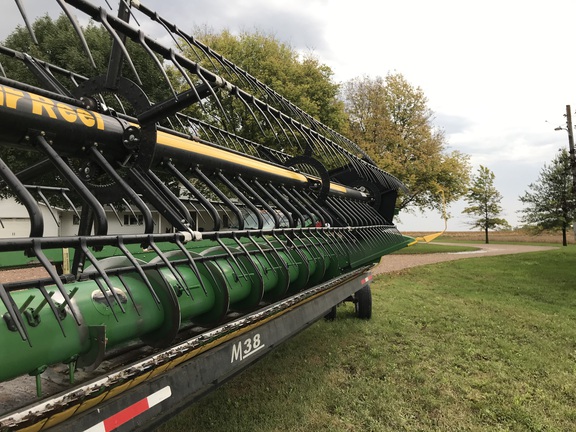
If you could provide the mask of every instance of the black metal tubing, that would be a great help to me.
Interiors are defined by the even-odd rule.
[[[238,219],[238,226],[240,230],[244,229],[244,225],[242,213],[234,203],[213,183],[202,171],[199,167],[194,167],[193,171],[199,180],[203,182],[210,190],[216,194],[219,199],[223,201],[230,210],[235,214]]]
[[[0,84],[30,93],[34,93],[39,95],[45,97],[59,101],[76,107],[83,108],[82,102],[74,98],[56,93],[52,91],[41,88],[28,84],[17,81],[6,77],[0,76]],[[1,45],[0,48],[2,50],[7,49]]]
[[[202,289],[205,295],[209,294],[208,293],[204,281],[200,274],[200,272],[196,264],[196,262],[185,247],[183,243],[177,238],[174,241],[174,242],[185,256],[188,264],[199,282]],[[210,269],[207,270],[211,271]]]
[[[249,274],[248,270],[244,264],[236,259],[236,255],[230,249],[221,239],[217,234],[216,240],[220,247],[225,251],[226,255],[226,260],[231,259],[238,269],[244,272],[240,275],[246,280],[248,280],[248,276]],[[236,278],[240,278],[237,273],[236,269],[231,265]],[[219,267],[221,272],[224,271],[218,262],[216,260],[215,264]],[[235,236],[235,232],[233,235]]]
[[[208,84],[200,84],[200,85],[185,91],[177,95],[177,97],[155,104],[148,110],[138,115],[138,121],[143,124],[151,123],[155,123],[162,120],[171,115],[175,114],[180,110],[185,108],[197,102],[211,94],[211,86]]]
[[[334,225],[333,218],[329,211],[320,205],[318,203],[311,194],[307,191],[302,191],[301,194],[314,209],[321,215],[324,222],[324,225],[328,224],[328,226]]]
[[[82,241],[88,247],[117,246],[120,236],[124,244],[132,244],[145,243],[151,238],[157,243],[165,242],[169,243],[173,243],[177,240],[181,242],[185,242],[185,234],[181,232],[174,233],[144,234],[125,234],[121,236],[115,235],[94,235],[59,237],[21,238],[0,239],[0,252],[24,250],[31,247],[35,244],[41,245],[42,249],[57,248],[70,248],[79,247]],[[370,229],[395,229],[395,225],[388,225],[387,224],[364,227],[353,227],[289,228],[262,230],[209,231],[202,232],[202,239],[211,240],[230,238],[237,236],[247,236],[249,232],[258,235],[267,235],[275,233],[287,234],[300,232],[313,231],[318,231],[330,233],[341,233],[359,231]]]
[[[46,197],[42,192],[42,188],[36,188],[36,192],[42,201],[46,206],[54,220],[57,226],[60,227],[60,223],[53,210],[52,206]]]
[[[302,206],[310,209],[310,214],[314,215],[316,220],[312,220],[313,226],[324,226],[326,222],[324,216],[325,212],[321,210],[320,206],[315,205],[303,195],[304,191],[300,191],[294,187],[291,192],[299,203],[302,203]]]
[[[13,172],[9,168],[0,157],[0,175],[8,185],[12,191],[20,200],[25,206],[29,216],[31,225],[30,230],[30,237],[42,237],[44,228],[44,224],[42,215],[37,203],[30,193]]]
[[[229,180],[221,173],[223,172],[218,172],[216,175],[217,177],[245,206],[249,208],[256,218],[258,226],[258,229],[263,229],[264,221],[259,209]]]
[[[158,247],[155,243],[154,236],[150,235],[148,241],[149,246],[153,249],[156,254],[162,261],[165,267],[169,269],[169,270],[177,281],[180,287],[189,297],[193,299],[192,295],[186,284],[185,279],[180,272],[171,262],[166,256]]]
[[[125,121],[102,114],[96,114],[89,112],[100,122],[98,127],[87,127],[79,122],[69,122],[59,117],[55,118],[45,117],[33,113],[33,94],[25,95],[19,99],[17,109],[1,107],[3,121],[0,125],[0,138],[13,145],[27,145],[26,142],[20,142],[22,135],[26,135],[31,130],[45,130],[52,142],[54,150],[63,157],[71,157],[86,158],[85,154],[82,150],[85,143],[98,142],[101,149],[106,152],[107,159],[121,162],[125,160],[129,154],[122,144],[123,137],[127,129],[131,126]],[[270,165],[270,171],[262,164],[262,160],[245,155],[240,156],[246,159],[246,163],[230,163],[226,156],[231,150],[222,148],[223,153],[215,155],[210,153],[210,147],[218,149],[218,146],[201,143],[207,147],[191,150],[186,148],[188,142],[177,134],[173,134],[175,138],[181,140],[173,146],[162,144],[155,146],[156,160],[159,161],[170,156],[180,164],[186,164],[197,163],[208,166],[212,169],[223,169],[232,173],[243,172],[249,178],[268,179],[294,185],[301,185],[307,181],[304,175],[295,177],[278,170],[286,170],[285,167]],[[336,195],[343,194],[362,195],[353,189],[347,188],[344,192],[334,189],[331,193]],[[73,146],[66,138],[72,135],[77,137]],[[52,107],[56,102],[45,101],[46,106]]]
[[[241,176],[237,176],[236,180],[244,190],[260,203],[272,218],[273,218],[275,227],[280,229],[280,220],[278,216],[276,211],[251,187]]]
[[[282,205],[278,199],[267,190],[265,186],[261,185],[258,180],[252,180],[253,183],[265,197],[277,207],[285,216],[287,218],[289,227],[293,228],[295,225],[294,220],[291,213],[286,209],[284,205]],[[267,186],[270,187],[270,185]]]
[[[302,227],[305,225],[305,221],[304,217],[300,211],[292,204],[288,198],[284,196],[280,190],[275,187],[272,183],[269,183],[269,187],[271,191],[275,196],[279,202],[280,202],[294,214],[300,223]],[[297,226],[296,220],[294,220],[294,226],[291,227],[294,228]]]
[[[213,221],[213,230],[216,231],[220,229],[221,225],[221,219],[216,209],[208,199],[194,187],[188,179],[173,165],[171,161],[166,161],[162,164],[167,167],[170,173],[174,175],[181,184],[196,198],[209,213]]]
[[[349,204],[348,200],[344,199],[333,199],[335,205],[339,205],[342,212],[349,216],[352,220],[354,226],[364,226],[368,224],[363,220],[362,215],[358,213],[357,209],[353,209]]]
[[[157,295],[150,283],[148,278],[145,274],[140,264],[129,251],[124,244],[123,237],[118,235],[117,244],[118,247],[130,262],[139,275],[142,280],[145,284],[150,293],[157,304],[158,308],[161,308],[161,304],[160,300]]]
[[[160,190],[167,201],[172,205],[176,212],[180,214],[183,220],[191,227],[196,228],[195,223],[192,219],[189,211],[183,203],[167,186],[153,171],[149,170],[147,172],[147,176],[152,182],[158,190]]]
[[[328,197],[325,202],[326,207],[333,213],[340,222],[341,226],[350,226],[350,222],[348,218],[337,208],[332,204],[332,201],[330,197]]]
[[[21,182],[26,183],[40,175],[45,174],[51,171],[55,168],[51,161],[49,159],[45,159],[41,161],[18,172],[16,175]]]
[[[106,84],[107,88],[114,89],[121,71],[123,56],[123,46],[126,40],[126,36],[122,34],[114,38],[110,56],[109,58],[106,76]],[[130,18],[130,2],[119,2],[118,19],[128,22]]]
[[[145,198],[154,207],[175,227],[179,230],[188,230],[191,228],[184,223],[183,215],[179,215],[179,209],[176,209],[171,202],[167,201],[166,198],[160,189],[147,177],[147,173],[137,167],[134,167],[129,170],[130,177],[136,184],[138,190]]]
[[[15,0],[17,6],[23,19],[28,30],[34,43],[38,46],[38,41],[33,30],[33,28],[29,20],[21,0]]]
[[[30,346],[32,346],[29,337],[25,324],[21,316],[20,312],[18,308],[15,304],[12,298],[8,293],[1,282],[0,285],[0,299],[6,307],[8,315],[3,317],[6,322],[9,318],[13,322],[14,326],[18,332],[23,341],[27,341]]]
[[[315,215],[298,200],[289,189],[282,184],[279,188],[288,199],[294,207],[299,209],[301,212],[301,214],[305,214],[310,220],[313,227],[315,223]],[[302,227],[305,227],[305,221],[303,216],[302,221],[303,219]]]
[[[127,196],[138,208],[143,216],[145,230],[145,233],[153,233],[154,224],[151,212],[149,208],[140,197],[117,172],[95,146],[91,146],[89,151],[93,159],[95,159],[99,166],[105,170],[119,186]]]
[[[32,239],[32,249],[35,255],[49,275],[54,284],[57,286],[58,290],[64,299],[64,303],[69,307],[77,324],[80,324],[80,319],[71,303],[70,298],[61,280],[46,256],[43,252],[41,246],[42,242],[37,239]],[[40,288],[45,299],[48,303],[59,325],[63,335],[66,336],[60,315],[58,309],[51,298],[41,286]]]
[[[254,270],[258,278],[259,285],[258,285],[260,290],[261,290],[262,295],[264,294],[263,287],[263,276],[258,265],[254,265]],[[239,239],[236,235],[235,236],[234,234],[233,239],[241,250],[242,250],[244,256],[248,257],[251,255],[250,254],[244,245]],[[267,260],[270,265],[271,265],[269,261]],[[245,272],[248,274],[248,271]],[[262,300],[262,298],[259,299]]]
[[[34,138],[44,152],[56,167],[60,173],[70,184],[85,202],[91,207],[94,212],[95,218],[95,231],[96,235],[106,235],[108,228],[108,224],[104,209],[100,203],[73,171],[64,161],[60,156],[50,145],[43,135],[38,135]]]
[[[85,203],[83,203],[81,212],[82,216],[80,219],[80,222],[78,230],[78,234],[79,238],[82,237],[90,236],[91,234],[93,222],[93,212],[91,208]],[[82,271],[85,263],[85,257],[80,247],[80,243],[76,243],[78,244],[74,244],[75,251],[71,270],[72,274],[76,276]],[[95,246],[100,248],[103,246]]]
[[[27,54],[23,54],[23,62],[27,67],[33,74],[39,82],[53,91],[64,96],[71,97],[71,93],[56,80],[51,74],[48,69],[43,68],[38,64],[34,58]]]

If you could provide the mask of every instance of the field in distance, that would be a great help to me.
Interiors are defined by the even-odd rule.
[[[526,229],[517,229],[519,230],[497,231],[489,231],[489,243],[519,243],[542,244],[562,244],[562,233],[559,231],[548,231],[538,234]],[[448,231],[436,239],[435,242],[454,242],[473,243],[477,242],[484,243],[484,231]],[[431,234],[431,232],[403,232],[403,234],[413,237],[419,237]],[[567,239],[569,244],[575,244],[574,233],[571,231],[567,233]]]

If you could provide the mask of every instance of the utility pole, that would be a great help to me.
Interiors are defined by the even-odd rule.
[[[566,105],[567,130],[568,134],[569,146],[569,155],[570,163],[572,174],[572,178],[573,192],[574,198],[576,201],[576,158],[574,142],[573,130],[571,113],[571,109],[570,105]],[[573,223],[574,234],[576,239],[576,223]]]
[[[573,191],[576,199],[576,161],[574,141],[572,121],[571,114],[571,109],[570,105],[566,105],[567,130],[568,134],[569,143],[569,147],[570,163],[572,171],[573,183]]]

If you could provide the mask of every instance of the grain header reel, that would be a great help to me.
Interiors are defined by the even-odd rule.
[[[121,1],[117,12],[84,0],[56,0],[69,22],[74,44],[82,45],[90,75],[69,69],[66,64],[53,64],[22,51],[0,45],[0,180],[0,187],[25,207],[30,223],[27,237],[0,238],[0,263],[36,262],[42,275],[0,283],[0,380],[3,390],[23,377],[34,379],[39,399],[12,406],[0,413],[0,430],[78,427],[73,419],[84,418],[89,425],[95,408],[128,393],[128,389],[176,370],[198,354],[197,350],[232,342],[232,363],[247,354],[232,341],[259,326],[258,341],[271,319],[301,320],[303,327],[367,284],[369,268],[386,254],[405,246],[412,240],[399,233],[393,223],[395,198],[402,185],[396,178],[378,168],[357,145],[307,114],[263,83],[140,2]],[[112,46],[106,70],[98,70],[80,24],[89,20],[107,30]],[[50,403],[42,403],[50,392],[42,377],[64,365],[68,381]],[[306,303],[315,316],[293,315],[284,313]],[[62,225],[59,235],[46,235],[47,222]],[[285,339],[296,331],[275,329],[270,336]],[[36,39],[22,2],[16,1],[30,30],[31,40]],[[141,29],[154,27],[163,35],[154,39]],[[73,233],[63,228],[65,213],[73,220]],[[113,356],[124,358],[121,363],[107,370]],[[210,373],[217,377],[229,372],[214,367]],[[142,64],[142,57],[154,71],[154,80]],[[336,296],[338,286],[347,288]]]

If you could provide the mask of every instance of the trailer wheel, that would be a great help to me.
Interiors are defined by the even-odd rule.
[[[358,318],[367,320],[371,318],[372,312],[372,300],[370,286],[366,285],[356,292],[354,296],[355,307],[356,313]]]
[[[325,319],[329,321],[333,321],[336,317],[337,313],[337,306],[333,306],[326,314],[324,317]]]

